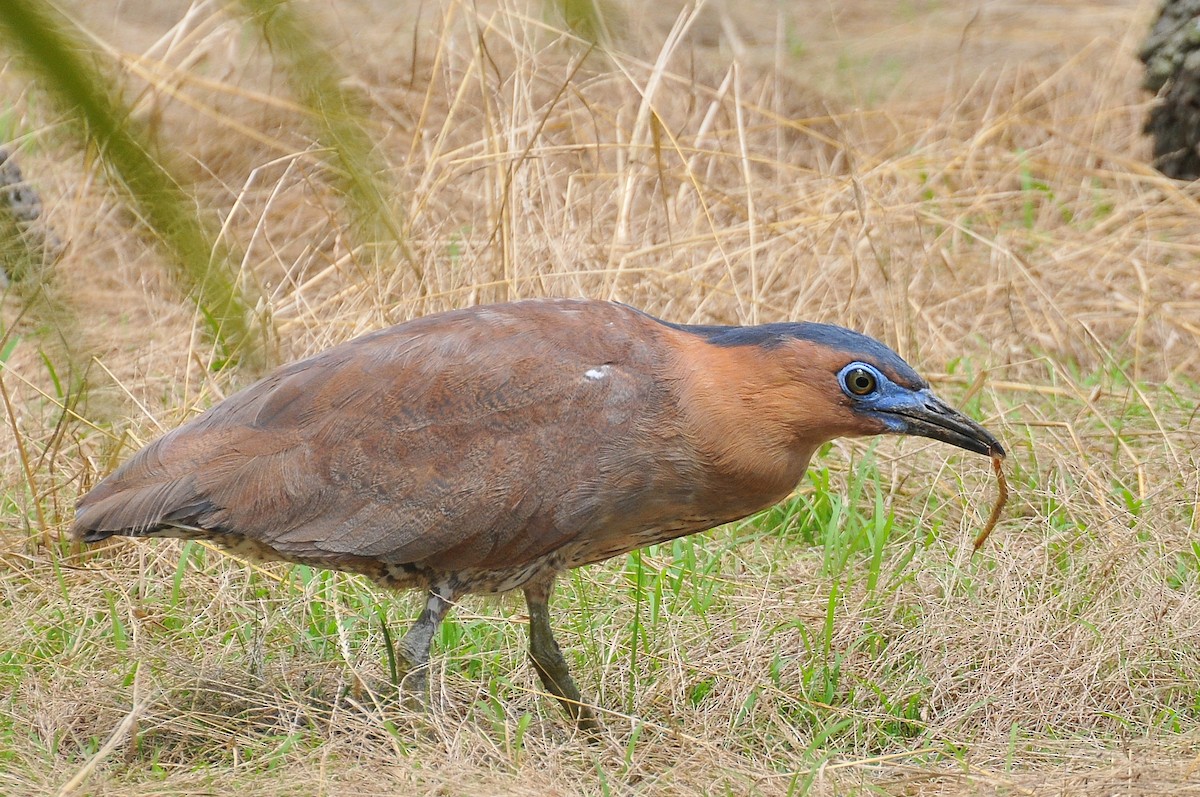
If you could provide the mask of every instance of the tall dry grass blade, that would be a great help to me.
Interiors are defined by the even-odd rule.
[[[375,263],[385,263],[392,245],[402,255],[412,271],[421,292],[425,291],[423,270],[407,245],[398,210],[389,199],[395,194],[386,180],[386,169],[367,130],[368,122],[365,111],[343,87],[344,76],[317,34],[316,23],[288,0],[241,0],[240,5],[257,26],[292,86],[300,103],[310,111],[319,128],[318,138],[332,153],[338,178],[339,189],[351,206],[359,244],[372,250]]]
[[[50,544],[49,528],[42,505],[37,499],[39,492],[37,488],[38,481],[35,475],[23,435],[18,423],[18,416],[3,377],[3,370],[0,368],[0,401],[3,405],[9,427],[13,433],[13,439],[27,488],[43,542],[47,548]]]

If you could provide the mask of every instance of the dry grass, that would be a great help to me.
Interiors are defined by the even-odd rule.
[[[1200,484],[1196,411],[1200,392],[1200,205],[1196,190],[1152,173],[1139,131],[1147,107],[1133,53],[1151,12],[1148,4],[898,4],[876,0],[792,9],[762,0],[710,4],[694,15],[671,4],[627,7],[611,59],[560,35],[538,7],[517,2],[313,3],[353,93],[367,106],[412,257],[382,262],[354,236],[312,122],[289,95],[270,55],[214,2],[155,4],[149,16],[120,4],[80,4],[73,12],[122,62],[139,115],[152,124],[243,261],[241,277],[273,317],[284,359],[372,328],[447,307],[541,295],[613,297],[679,321],[829,320],[888,340],[1009,444],[1012,495],[1007,516],[980,554],[969,553],[993,490],[985,460],[914,440],[833,446],[790,502],[751,521],[573,574],[558,590],[555,621],[583,688],[606,712],[606,737],[593,746],[574,737],[525,664],[521,608],[515,601],[466,600],[435,644],[437,698],[429,715],[412,715],[352,685],[385,673],[378,611],[400,622],[415,606],[348,577],[277,567],[253,568],[193,545],[129,542],[83,558],[58,542],[76,496],[136,446],[243,384],[251,374],[211,372],[214,355],[155,249],[88,158],[73,150],[60,118],[11,66],[0,77],[11,101],[3,121],[66,249],[48,293],[12,290],[3,303],[4,436],[0,438],[0,793],[483,794],[1125,794],[1200,793]],[[63,347],[95,356],[83,418],[62,418]],[[67,342],[55,340],[64,307],[76,314]]]

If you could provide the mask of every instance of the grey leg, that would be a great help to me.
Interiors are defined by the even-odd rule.
[[[427,691],[427,674],[430,649],[433,635],[450,607],[453,595],[449,588],[444,585],[432,585],[430,589],[426,607],[396,647],[398,657],[406,668],[407,672],[403,680],[405,691],[420,696],[423,700]]]
[[[542,582],[527,584],[524,589],[530,620],[530,657],[535,669],[548,692],[555,696],[571,718],[583,731],[596,732],[602,728],[590,706],[583,704],[580,693],[569,672],[567,664],[553,635],[549,620],[548,601],[552,585],[552,577]]]

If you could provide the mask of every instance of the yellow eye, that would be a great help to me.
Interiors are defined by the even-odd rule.
[[[853,394],[859,396],[865,396],[875,391],[877,387],[877,381],[874,375],[869,371],[864,368],[854,368],[847,372],[844,380],[847,390]]]

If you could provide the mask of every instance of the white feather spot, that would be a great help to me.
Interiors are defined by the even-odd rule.
[[[584,377],[590,381],[598,381],[607,377],[611,372],[611,366],[606,364],[598,367],[592,368],[585,372]]]

